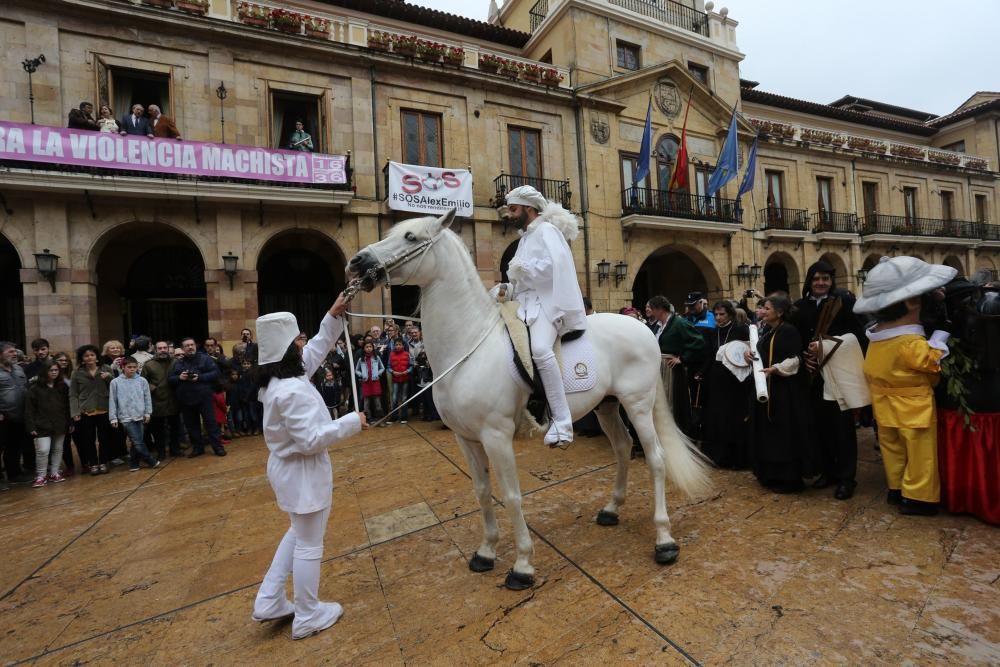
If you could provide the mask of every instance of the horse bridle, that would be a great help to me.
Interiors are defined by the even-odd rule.
[[[361,289],[361,285],[366,278],[370,278],[375,285],[380,282],[378,276],[380,271],[384,273],[384,287],[388,288],[392,285],[390,277],[391,272],[409,262],[414,256],[419,254],[419,262],[410,275],[412,276],[419,268],[426,254],[442,235],[443,230],[403,252],[384,258],[372,247],[367,248],[375,257],[377,263],[369,268],[364,274],[352,280],[344,291],[344,295],[349,303]],[[408,278],[399,283],[400,287],[407,283]]]

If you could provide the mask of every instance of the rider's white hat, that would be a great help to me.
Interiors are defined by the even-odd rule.
[[[519,205],[530,206],[540,212],[545,208],[548,202],[544,196],[532,186],[528,185],[524,185],[513,189],[506,195],[506,203],[509,205],[514,204]]]
[[[957,269],[944,265],[929,264],[917,258],[908,256],[882,257],[879,263],[869,271],[863,289],[863,295],[855,304],[854,313],[871,313],[943,286],[952,280],[957,274]]]
[[[258,364],[266,364],[281,361],[287,351],[289,346],[299,334],[299,327],[295,316],[289,312],[278,312],[260,316],[256,321],[256,332],[258,343]]]

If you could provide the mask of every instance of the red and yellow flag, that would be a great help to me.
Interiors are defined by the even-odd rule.
[[[690,91],[686,110],[682,128],[682,134],[679,147],[668,187],[669,191],[689,191],[688,164],[688,156],[686,144],[686,126],[691,103],[691,99],[693,95],[693,86]]]

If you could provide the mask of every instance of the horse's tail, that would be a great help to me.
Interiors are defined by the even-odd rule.
[[[657,433],[665,463],[667,477],[688,497],[696,497],[706,495],[712,487],[708,473],[709,467],[706,459],[690,440],[678,427],[668,404],[662,380],[658,377],[656,399],[654,405],[653,416]]]

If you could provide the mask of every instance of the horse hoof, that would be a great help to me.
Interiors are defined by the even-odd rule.
[[[534,576],[520,573],[511,570],[509,571],[505,581],[505,585],[508,589],[516,591],[526,590],[534,585]]]
[[[679,555],[679,546],[675,543],[669,543],[671,544],[656,545],[654,557],[657,564],[671,564],[676,561]]]
[[[597,524],[603,526],[615,526],[619,524],[619,517],[617,513],[611,512],[603,509],[597,514],[596,521]]]
[[[483,557],[477,553],[475,553],[469,562],[469,569],[474,572],[480,573],[489,571],[494,568],[495,560]]]

